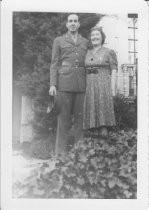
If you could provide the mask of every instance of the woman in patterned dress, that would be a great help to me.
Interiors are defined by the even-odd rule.
[[[105,39],[105,35],[102,30],[102,29],[98,27],[91,28],[91,37],[92,49],[88,50],[85,61],[86,71],[86,91],[84,105],[84,111],[83,128],[86,130],[98,130],[101,137],[108,137],[108,131],[110,126],[115,126],[115,117],[113,103],[113,97],[115,94],[116,81],[117,61],[116,55],[114,51],[110,49],[103,46]]]

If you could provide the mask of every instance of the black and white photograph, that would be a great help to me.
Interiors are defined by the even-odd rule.
[[[12,9],[10,22],[11,38],[10,48],[5,51],[11,50],[11,59],[9,63],[5,59],[8,75],[11,70],[11,81],[8,85],[11,91],[11,129],[9,143],[11,163],[9,170],[11,199],[17,202],[28,200],[40,201],[67,200],[97,201],[101,202],[105,200],[115,201],[138,201],[143,195],[138,191],[141,187],[145,189],[144,203],[141,207],[146,206],[147,184],[147,173],[144,171],[144,179],[142,175],[147,164],[147,143],[142,147],[142,142],[147,141],[147,121],[143,116],[147,116],[147,103],[146,92],[141,91],[147,88],[147,83],[142,81],[142,74],[147,77],[146,63],[142,67],[142,63],[147,61],[147,48],[142,44],[142,28],[147,31],[147,20],[143,26],[142,13],[138,10],[117,10],[110,12],[106,10],[87,10],[75,9],[59,10],[47,9],[45,4],[45,10]],[[144,0],[146,14],[149,8]],[[141,48],[144,52],[144,58],[142,58]],[[138,183],[138,176],[143,181]],[[118,209],[126,209],[124,206]],[[141,158],[145,160],[140,163]],[[146,149],[144,153],[142,148]],[[7,76],[5,80],[7,84]]]

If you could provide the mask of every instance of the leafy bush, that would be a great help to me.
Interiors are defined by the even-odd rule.
[[[121,131],[118,133],[111,133],[109,140],[86,138],[75,145],[75,146],[64,159],[60,159],[56,161],[56,165],[54,166],[54,162],[48,162],[41,165],[39,169],[37,169],[35,173],[27,179],[25,183],[16,183],[13,187],[14,191],[14,197],[29,198],[72,198],[107,199],[135,199],[137,190],[137,151],[137,135],[136,131],[131,130],[127,132]],[[20,195],[15,195],[15,192],[17,188],[24,191],[24,193]]]
[[[23,95],[29,96],[33,98],[36,105],[35,115],[35,119],[33,123],[36,132],[40,130],[40,132],[48,132],[48,125],[50,128],[52,123],[53,125],[53,120],[47,119],[45,108],[46,104],[48,101],[48,94],[50,77],[49,73],[52,54],[52,48],[53,40],[57,37],[67,32],[66,23],[68,13],[64,13],[34,12],[14,12],[13,15],[13,78],[14,84],[18,86],[19,90],[21,89]],[[80,14],[79,13],[81,26],[79,30],[80,33],[87,38],[89,34],[89,29],[97,24],[103,15],[99,14],[89,13],[84,13]]]
[[[123,95],[119,94],[118,95],[114,97],[114,107],[115,111],[116,121],[117,126],[121,129],[127,128],[131,128],[136,129],[137,127],[137,98],[133,99],[132,99],[128,97],[124,97]]]

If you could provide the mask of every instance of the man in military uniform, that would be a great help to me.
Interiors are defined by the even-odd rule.
[[[68,32],[62,36],[58,37],[54,40],[52,52],[52,57],[50,71],[50,86],[49,95],[57,95],[59,106],[60,104],[60,112],[58,115],[58,120],[56,141],[56,145],[55,149],[56,155],[65,154],[67,145],[69,139],[71,127],[71,117],[73,114],[74,123],[73,127],[74,129],[74,133],[75,141],[79,140],[82,135],[83,107],[84,97],[86,85],[85,83],[86,79],[85,73],[84,62],[87,50],[88,45],[88,41],[79,34],[78,35],[78,30],[80,25],[77,14],[72,14],[68,16],[66,25]]]

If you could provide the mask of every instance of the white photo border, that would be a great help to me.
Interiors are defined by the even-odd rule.
[[[73,2],[70,0],[45,0],[41,1],[33,0],[27,0],[23,1],[15,0],[2,0],[1,5],[1,79],[1,107],[2,112],[1,117],[2,121],[1,125],[1,155],[2,165],[1,174],[2,180],[1,184],[2,190],[2,197],[1,208],[7,210],[26,210],[34,209],[38,210],[53,209],[85,209],[98,209],[131,210],[133,209],[138,210],[143,210],[147,209],[148,193],[148,117],[148,81],[148,34],[148,12],[149,10],[145,1],[143,0],[117,0],[113,1],[109,0],[76,0]],[[87,12],[112,14],[121,13],[138,13],[139,35],[138,58],[138,143],[137,179],[137,199],[122,200],[120,199],[85,199],[87,200],[81,199],[12,199],[12,123],[12,43],[13,45],[12,36],[12,14],[16,11],[49,12]]]

